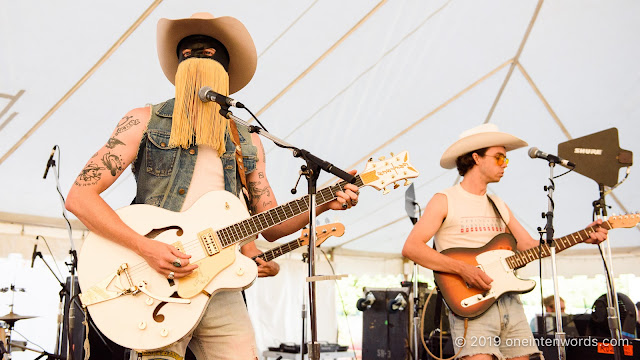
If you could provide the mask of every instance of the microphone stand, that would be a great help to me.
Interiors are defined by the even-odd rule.
[[[232,120],[248,128],[249,132],[264,136],[274,142],[277,146],[292,150],[294,157],[302,158],[306,162],[306,166],[302,165],[300,175],[304,175],[308,183],[309,207],[309,227],[308,268],[309,310],[311,331],[311,341],[308,352],[308,358],[312,360],[320,360],[320,345],[317,339],[316,289],[315,282],[320,279],[316,278],[315,265],[315,245],[317,236],[315,228],[317,180],[322,169],[350,183],[355,182],[355,177],[352,175],[315,156],[306,150],[298,148],[272,135],[262,128],[250,125],[245,121],[232,114],[228,107],[221,106],[220,114],[228,119]]]
[[[76,273],[75,272],[77,268],[77,254],[72,236],[72,229],[69,221],[68,220],[65,205],[65,201],[60,188],[59,175],[55,160],[51,160],[51,166],[54,170],[56,182],[56,188],[60,198],[62,208],[63,216],[66,221],[68,234],[70,243],[70,262],[65,262],[69,269],[70,274],[69,279],[70,279],[68,292],[69,300],[69,320],[68,318],[69,325],[67,337],[66,355],[65,359],[73,359],[72,344],[73,331],[75,319],[75,307],[73,305],[75,294]]]
[[[414,359],[419,360],[419,344],[420,320],[419,313],[420,309],[419,298],[419,281],[418,277],[419,273],[419,269],[418,264],[414,262],[413,269],[413,290],[414,298],[413,321],[413,331]],[[418,218],[410,218],[414,226],[421,217],[421,209],[418,203],[414,201],[414,206],[418,206]],[[439,316],[441,314],[435,314],[435,316]]]
[[[606,272],[607,296],[607,306],[608,323],[612,339],[616,339],[616,344],[620,344],[621,334],[622,329],[619,311],[617,292],[615,291],[614,276],[612,265],[610,242],[607,242],[607,247],[602,243],[598,245],[600,248]],[[594,214],[603,221],[607,219],[607,211],[606,207],[604,185],[599,182],[599,199],[593,202]],[[613,346],[615,359],[620,360],[621,357],[619,345]]]
[[[552,274],[554,285],[554,298],[556,313],[555,319],[556,321],[556,328],[555,337],[558,344],[558,360],[566,360],[566,350],[564,345],[565,343],[566,335],[563,330],[562,319],[561,312],[557,312],[561,307],[558,285],[556,261],[556,245],[553,238],[554,234],[553,222],[554,212],[553,192],[555,187],[553,180],[553,170],[555,165],[555,161],[551,161],[549,161],[550,173],[549,179],[550,185],[544,187],[544,190],[548,192],[548,212],[543,214],[547,221],[545,229],[546,241],[550,249],[552,269]]]

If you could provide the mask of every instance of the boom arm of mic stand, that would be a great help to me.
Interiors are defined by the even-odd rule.
[[[336,167],[332,164],[317,157],[306,150],[298,148],[274,136],[265,130],[259,127],[249,125],[247,122],[237,117],[227,108],[221,108],[220,113],[227,118],[232,120],[251,129],[250,131],[269,139],[279,146],[285,148],[292,150],[294,157],[302,157],[305,161],[310,162],[316,165],[321,169],[326,171],[350,183],[354,183],[356,178],[347,172],[341,169]]]

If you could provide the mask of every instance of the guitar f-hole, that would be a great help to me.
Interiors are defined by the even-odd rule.
[[[159,312],[164,305],[168,303],[166,302],[160,302],[156,307],[153,312],[152,316],[154,320],[155,321],[159,323],[163,322],[165,318],[165,316],[161,314],[159,314]],[[180,298],[180,297],[177,292],[175,292],[169,297],[176,298]]]
[[[174,230],[176,230],[176,236],[180,237],[181,236],[183,235],[184,231],[181,227],[176,225],[171,225],[173,226],[170,226],[158,229],[154,229],[145,235],[144,236],[151,239],[154,239],[163,233],[167,231]]]

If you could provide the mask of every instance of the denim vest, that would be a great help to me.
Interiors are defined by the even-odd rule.
[[[154,105],[147,129],[141,141],[136,159],[132,164],[132,168],[137,184],[137,191],[133,204],[149,204],[173,211],[180,211],[189,188],[198,154],[198,148],[195,144],[188,149],[168,146],[170,136],[174,103],[174,98],[165,102]],[[225,190],[239,197],[242,186],[235,158],[235,147],[228,130],[225,136],[225,151],[221,158],[224,175]],[[247,175],[255,170],[257,158],[257,148],[253,145],[247,127],[237,124],[245,169]]]

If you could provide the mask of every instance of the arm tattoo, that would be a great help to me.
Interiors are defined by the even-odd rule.
[[[113,137],[111,137],[105,146],[106,147],[110,149],[112,149],[116,147],[118,145],[126,145],[123,142]]]
[[[250,195],[251,202],[250,207],[253,213],[257,213],[257,206],[260,202],[261,195],[266,195],[266,197],[271,197],[271,192],[269,186],[261,186],[261,182],[259,181],[257,182],[248,182],[248,188]],[[261,203],[265,207],[273,203],[271,200],[266,200]],[[262,173],[257,174],[261,175]]]
[[[102,170],[109,170],[112,176],[116,176],[117,172],[123,170],[121,161],[119,156],[112,154],[108,152],[102,157],[101,161],[104,166],[100,166],[92,161],[88,164],[85,167],[78,176],[75,185],[80,186],[88,186],[97,184],[102,176]]]
[[[116,155],[110,154],[108,151],[103,157],[101,160],[104,165],[106,169],[110,170],[112,176],[116,176],[117,172],[122,170],[122,164],[120,158]]]
[[[139,124],[141,122],[137,119],[133,119],[133,116],[125,116],[118,125],[115,131],[114,137],[128,130],[134,126]]]
[[[101,178],[102,174],[101,170],[104,169],[100,167],[92,161],[88,163],[78,176],[76,182],[75,180],[75,185],[80,186],[86,186],[95,185]]]

